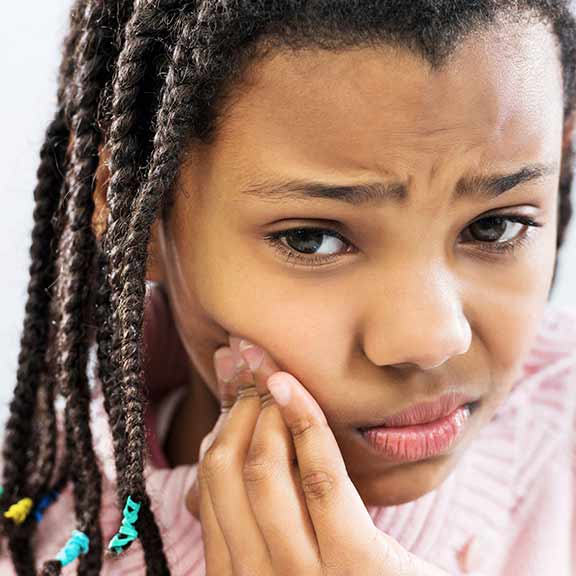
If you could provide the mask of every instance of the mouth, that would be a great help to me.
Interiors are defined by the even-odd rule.
[[[462,395],[443,396],[436,402],[419,404],[389,417],[382,422],[374,425],[361,427],[357,429],[362,439],[370,448],[372,454],[397,463],[421,461],[447,453],[455,447],[465,435],[471,416],[479,408],[480,400],[465,401]]]
[[[394,414],[374,422],[369,422],[357,427],[361,432],[374,428],[398,428],[421,425],[437,421],[451,414],[459,408],[464,407],[468,408],[472,414],[477,408],[479,404],[479,399],[467,394],[461,392],[451,391],[432,401],[416,404]]]

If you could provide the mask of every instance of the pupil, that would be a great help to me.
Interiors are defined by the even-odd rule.
[[[504,218],[498,217],[490,217],[471,224],[471,230],[474,230],[475,227],[480,230],[480,234],[484,233],[488,230],[487,238],[475,238],[481,241],[491,241],[498,240],[503,235],[506,230],[507,222]]]
[[[285,238],[290,247],[299,252],[308,253],[312,254],[318,251],[322,243],[323,238],[325,234],[321,231],[297,230],[289,233]],[[291,239],[295,239],[296,244],[301,243],[298,247],[292,245]]]

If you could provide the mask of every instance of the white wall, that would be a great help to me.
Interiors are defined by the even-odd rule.
[[[2,71],[0,98],[0,125],[3,136],[0,140],[0,180],[2,184],[2,208],[0,212],[0,261],[4,276],[0,306],[0,423],[4,422],[7,400],[11,393],[14,381],[26,288],[31,223],[32,197],[39,150],[45,129],[54,111],[57,73],[61,45],[66,29],[70,0],[50,0],[36,3],[4,2],[0,8],[0,48]],[[561,262],[558,288],[552,300],[576,306],[576,231],[573,225]]]
[[[0,61],[1,65],[0,94],[0,181],[2,185],[2,206],[0,210],[0,261],[3,272],[2,297],[0,303],[0,425],[5,421],[7,405],[14,383],[27,282],[29,259],[28,255],[32,218],[32,198],[39,152],[45,130],[55,110],[57,76],[61,45],[67,28],[70,0],[50,0],[38,2],[1,2],[0,7]]]

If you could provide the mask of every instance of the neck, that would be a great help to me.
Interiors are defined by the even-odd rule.
[[[186,395],[176,410],[168,431],[163,449],[169,464],[173,467],[181,465],[197,464],[200,445],[203,439],[213,428],[220,414],[220,406],[218,401],[214,396],[209,388],[201,378],[190,361],[188,365],[190,376]]]

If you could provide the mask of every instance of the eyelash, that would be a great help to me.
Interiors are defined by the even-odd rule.
[[[264,238],[269,244],[283,256],[286,262],[294,266],[302,265],[311,268],[318,267],[333,262],[339,255],[321,257],[315,256],[304,256],[296,250],[289,248],[282,243],[282,239],[291,234],[297,232],[305,231],[310,233],[315,232],[335,237],[351,247],[350,242],[338,232],[330,228],[308,227],[299,227],[273,233]],[[504,242],[475,242],[485,251],[513,257],[519,249],[527,244],[531,238],[531,234],[525,231],[522,235],[518,235],[515,239]],[[513,223],[520,223],[528,227],[542,227],[543,225],[530,217],[516,214],[497,214],[474,221],[470,226],[479,222],[497,218]]]

